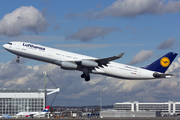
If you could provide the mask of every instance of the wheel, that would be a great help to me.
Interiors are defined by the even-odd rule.
[[[89,75],[85,77],[85,81],[90,81],[90,76]]]
[[[86,76],[87,75],[83,74],[82,73],[81,78],[85,78]]]
[[[18,59],[15,61],[18,63],[21,61]]]

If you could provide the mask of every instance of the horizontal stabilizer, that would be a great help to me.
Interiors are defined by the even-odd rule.
[[[173,74],[161,74],[156,72],[152,75],[156,78],[170,78],[172,76],[176,76]]]

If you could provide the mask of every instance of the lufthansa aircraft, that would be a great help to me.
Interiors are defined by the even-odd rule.
[[[111,61],[121,58],[124,54],[125,53],[118,54],[120,55],[104,58],[96,58],[88,56],[78,54],[56,49],[51,48],[35,44],[23,42],[9,42],[8,44],[4,44],[3,47],[8,51],[12,53],[17,55],[17,62],[20,62],[19,57],[20,56],[32,59],[50,63],[55,64],[59,66],[63,69],[70,70],[76,70],[81,71],[84,73],[80,76],[86,80],[84,81],[89,81],[90,79],[90,73],[97,74],[105,75],[108,76],[122,79],[141,80],[153,79],[164,78],[168,78],[174,75],[172,74],[165,74],[166,71],[170,65],[177,55],[177,53],[171,52],[168,53],[154,62],[144,67],[135,67],[123,64],[117,63]]]

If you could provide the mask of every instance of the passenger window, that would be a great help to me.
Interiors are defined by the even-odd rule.
[[[10,45],[12,45],[12,43],[7,43]]]

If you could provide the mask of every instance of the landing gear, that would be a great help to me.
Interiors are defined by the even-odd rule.
[[[90,81],[90,76],[88,74],[85,78],[85,81]]]
[[[81,78],[84,78],[86,82],[87,81],[90,81],[90,77],[88,68],[83,68],[83,75],[82,73]]]
[[[20,62],[19,57],[18,55],[17,58],[16,62],[19,63]]]
[[[85,75],[84,72],[81,76],[81,78],[84,78],[86,82],[87,81],[90,81],[90,75]]]
[[[83,73],[81,76],[81,78],[85,78],[87,76]]]

